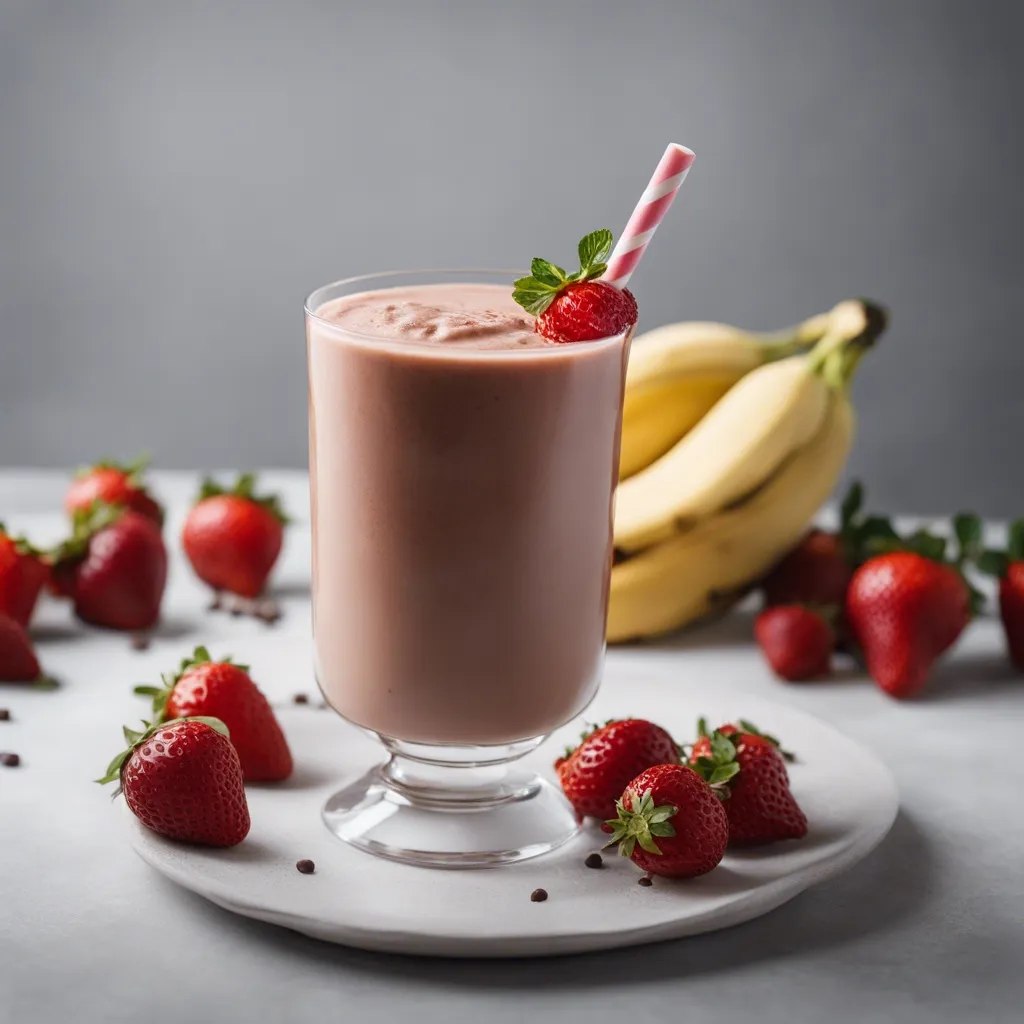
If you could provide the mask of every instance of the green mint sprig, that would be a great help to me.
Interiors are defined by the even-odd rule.
[[[585,236],[578,244],[579,270],[569,276],[563,268],[543,259],[535,257],[531,263],[531,276],[514,281],[513,299],[531,314],[538,316],[544,312],[559,293],[570,284],[599,278],[605,273],[613,242],[612,232],[607,229],[600,229]]]

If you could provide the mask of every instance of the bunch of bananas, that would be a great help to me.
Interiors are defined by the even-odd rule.
[[[614,521],[616,560],[612,573],[607,638],[612,644],[665,633],[730,607],[802,538],[809,522],[837,484],[853,442],[856,418],[845,391],[860,358],[886,327],[886,314],[867,300],[848,300],[788,331],[762,336],[717,323],[681,323],[658,328],[635,340],[627,373],[620,471]]]

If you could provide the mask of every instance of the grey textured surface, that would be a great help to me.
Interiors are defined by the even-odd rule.
[[[277,581],[288,615],[271,634],[254,622],[205,616],[203,591],[176,559],[161,633],[142,655],[73,624],[62,606],[46,606],[37,630],[43,661],[65,684],[53,693],[0,684],[0,705],[12,709],[13,721],[0,723],[0,748],[21,753],[23,767],[0,771],[0,1024],[220,1021],[400,1021],[418,1024],[521,1021],[606,1022],[648,1016],[677,1020],[762,1021],[768,1024],[952,1024],[965,1020],[1002,1024],[1019,1021],[1024,992],[1024,878],[1020,871],[1024,821],[1017,812],[1024,781],[1021,759],[982,752],[1016,750],[1024,700],[1024,687],[1006,668],[996,621],[976,621],[921,701],[898,705],[852,674],[822,685],[786,686],[772,680],[749,640],[750,623],[740,614],[669,644],[612,653],[612,657],[671,663],[682,687],[724,686],[796,705],[827,720],[878,752],[896,774],[903,807],[892,833],[864,863],[756,922],[716,934],[627,951],[546,961],[456,962],[388,957],[328,946],[221,911],[163,881],[133,855],[106,792],[89,782],[117,747],[119,722],[134,720],[141,708],[129,685],[163,670],[199,639],[276,669],[258,678],[274,701],[312,687],[308,656],[308,533],[300,523],[291,533]],[[0,474],[0,504],[15,527],[31,528],[42,539],[62,528],[56,509],[65,482],[57,476]],[[157,478],[161,496],[172,500],[171,537],[195,480],[191,475]],[[267,479],[286,488],[289,508],[303,509],[305,480],[295,476]],[[280,661],[282,643],[299,652],[290,671]]]
[[[848,295],[867,294],[890,303],[896,318],[884,349],[867,361],[855,389],[864,424],[852,469],[870,479],[880,504],[932,513],[971,503],[987,514],[1018,514],[1023,478],[1015,454],[1024,419],[1020,400],[1024,195],[1018,181],[1024,146],[1018,124],[1024,6],[1014,0],[818,0],[632,0],[289,2],[142,3],[0,0],[0,465],[63,465],[146,446],[166,465],[306,464],[301,308],[304,293],[333,278],[403,265],[520,265],[534,254],[567,259],[578,236],[602,224],[619,231],[665,142],[674,138],[695,148],[699,161],[635,283],[646,324],[710,317],[768,329],[802,318]]]

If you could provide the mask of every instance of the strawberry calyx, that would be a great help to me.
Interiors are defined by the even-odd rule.
[[[110,459],[103,459],[89,466],[79,467],[75,475],[78,479],[87,477],[97,470],[114,470],[123,474],[127,482],[134,487],[145,490],[145,482],[143,477],[151,462],[151,457],[148,452],[144,452],[129,462],[120,462]]]
[[[202,723],[225,737],[230,738],[228,727],[220,719],[204,716],[197,716],[190,718],[180,718],[165,722],[153,723],[143,720],[143,730],[133,730],[127,726],[123,726],[123,734],[127,747],[110,762],[103,777],[93,780],[98,784],[103,785],[120,780],[122,769],[134,750],[144,743],[159,731],[182,722],[191,721]],[[112,796],[117,797],[121,790],[120,784]]]
[[[863,514],[864,487],[859,481],[853,481],[842,502],[840,536],[847,559],[856,568],[876,556],[900,552],[909,552],[952,569],[958,574],[968,592],[971,615],[977,615],[983,607],[984,595],[972,584],[965,571],[970,565],[981,567],[980,562],[985,554],[982,541],[982,522],[975,513],[963,512],[952,517],[951,524],[955,544],[952,549],[947,538],[921,527],[906,535],[900,535],[888,517]],[[984,559],[989,568],[997,565],[996,559]],[[1024,552],[1024,526],[1022,526],[1021,548]]]
[[[740,772],[740,766],[736,759],[737,752],[736,746],[729,737],[717,729],[708,736],[705,722],[702,718],[699,723],[700,735],[708,739],[711,753],[710,757],[703,755],[693,758],[690,765],[712,789],[722,801],[730,796],[729,782]]]
[[[194,504],[198,504],[209,498],[224,495],[238,496],[254,503],[267,510],[283,525],[287,525],[290,521],[282,506],[280,494],[255,494],[256,474],[252,472],[242,472],[238,477],[233,487],[227,489],[211,477],[203,478],[199,494]]]
[[[616,818],[608,819],[604,824],[611,829],[612,835],[602,848],[617,845],[621,855],[628,857],[632,855],[637,844],[649,854],[661,855],[662,851],[655,842],[655,837],[670,837],[676,835],[676,830],[670,820],[679,811],[677,806],[670,804],[655,806],[652,790],[648,788],[638,801],[635,794],[631,794],[633,809],[627,809],[622,799],[616,801]]]
[[[584,236],[578,244],[579,270],[570,275],[562,268],[542,258],[534,258],[531,263],[531,275],[514,281],[513,299],[530,313],[539,317],[560,293],[571,284],[600,278],[607,269],[607,260],[611,252],[613,241],[612,231],[601,229]]]
[[[56,546],[50,553],[55,565],[83,558],[86,554],[90,540],[96,533],[113,525],[129,510],[127,506],[115,505],[96,499],[85,508],[75,510],[72,516],[72,531],[70,536]]]
[[[24,534],[13,535],[9,533],[4,522],[0,520],[0,535],[8,538],[14,546],[16,552],[20,555],[30,556],[39,559],[46,558],[47,552],[32,544]]]
[[[213,659],[205,646],[199,645],[190,657],[183,658],[177,672],[161,674],[162,686],[156,686],[141,684],[134,687],[133,691],[136,695],[149,697],[152,702],[152,711],[155,716],[154,722],[158,724],[164,721],[166,713],[166,705],[175,687],[184,675],[194,668],[204,664],[212,663]],[[249,666],[235,663],[230,657],[220,658],[216,663],[232,665],[248,674]]]
[[[1005,550],[983,548],[976,553],[974,563],[977,569],[984,574],[1000,579],[1006,577],[1011,564],[1024,560],[1024,519],[1018,519],[1010,524],[1008,532],[1008,542]]]

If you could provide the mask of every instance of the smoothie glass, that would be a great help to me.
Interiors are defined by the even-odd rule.
[[[507,296],[516,272],[432,271],[375,275],[338,282],[313,291],[306,302],[309,403],[314,647],[318,683],[329,705],[344,718],[380,739],[387,760],[333,795],[322,810],[326,824],[339,838],[378,856],[426,866],[477,867],[512,862],[548,852],[574,835],[579,825],[559,789],[519,762],[588,705],[600,683],[612,552],[612,501],[617,478],[624,378],[631,333],[590,342],[517,347],[431,344],[402,337],[362,336],[331,320],[324,308],[345,297],[370,293],[381,302],[436,286]]]

